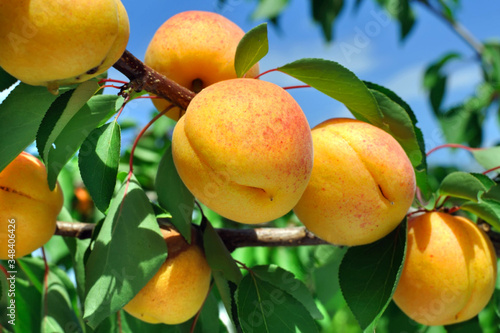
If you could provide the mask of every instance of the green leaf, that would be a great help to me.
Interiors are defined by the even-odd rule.
[[[238,313],[241,329],[245,332],[289,332],[293,333],[298,332],[306,332],[308,333],[319,332],[315,322],[305,307],[293,297],[283,290],[261,279],[251,272],[244,277],[239,286],[237,291],[236,298],[238,306]]]
[[[155,187],[158,197],[158,202],[160,206],[169,212],[172,216],[172,223],[189,243],[191,240],[191,226],[194,203],[194,197],[181,180],[173,161],[172,150],[170,145],[163,155],[158,167],[155,182]]]
[[[437,115],[440,113],[440,109],[444,96],[446,88],[447,76],[443,72],[443,68],[449,61],[460,58],[460,54],[453,52],[451,52],[446,54],[436,61],[427,67],[424,75],[423,84],[425,89],[429,90],[429,96],[432,108],[435,114]]]
[[[236,284],[226,279],[221,271],[213,271],[212,274],[213,278],[221,299],[232,322],[236,327],[239,327],[239,321],[238,317],[236,301],[235,297],[237,288]]]
[[[97,208],[102,212],[106,211],[112,198],[115,187],[120,157],[120,127],[116,120],[93,130],[85,140],[80,149],[78,157],[79,168],[82,179]]]
[[[387,307],[391,300],[404,264],[406,245],[407,224],[405,219],[402,224],[389,234],[378,241],[367,245],[350,247],[342,260],[339,271],[339,281],[344,297],[363,330],[379,319]]]
[[[86,286],[85,311],[84,318],[89,326],[95,328],[101,321],[127,304],[154,275],[165,260],[167,252],[166,245],[156,220],[149,200],[142,189],[132,180],[128,185],[124,184],[112,202],[107,215],[97,237],[92,251],[86,264],[86,273],[85,282]]]
[[[331,97],[343,103],[352,113],[357,119],[366,121],[376,126],[383,128],[383,116],[379,108],[376,100],[364,83],[353,73],[339,64],[333,61],[321,59],[310,59],[301,59],[278,68],[278,70],[292,76]]]
[[[485,175],[473,173],[469,173],[458,171],[450,174],[445,177],[442,182],[439,189],[439,193],[443,195],[466,199],[478,202],[479,196],[488,191],[495,183]]]
[[[42,301],[44,306],[41,327],[41,331],[46,333],[59,332],[83,332],[83,331],[78,318],[73,308],[71,299],[67,289],[69,287],[74,288],[68,278],[66,283],[61,280],[60,275],[53,272],[53,269],[49,270],[47,277],[47,288],[44,293]],[[75,292],[73,288],[73,293]]]
[[[56,179],[60,171],[70,158],[75,154],[92,130],[99,126],[102,122],[107,120],[116,110],[118,96],[108,95],[95,95],[86,104],[74,113],[67,109],[65,109],[62,115],[58,119],[56,123],[48,124],[46,126],[52,129],[44,150],[44,154],[48,173],[48,181],[51,188],[55,186]]]
[[[259,20],[263,19],[274,18],[281,14],[290,1],[288,0],[259,0],[259,4],[252,14],[252,20]]]
[[[267,33],[267,23],[263,23],[252,29],[243,36],[238,45],[236,51],[234,64],[237,76],[238,77],[243,77],[250,68],[251,68],[268,53],[269,47]]]
[[[500,146],[496,146],[490,148],[478,150],[473,150],[472,153],[477,162],[487,170],[500,166]]]
[[[292,273],[281,268],[275,265],[267,265],[263,266],[258,266],[252,267],[252,272],[262,280],[267,282],[278,288],[282,289],[292,296],[304,306],[309,312],[313,319],[319,320],[323,319],[323,316],[319,310],[310,292],[302,281],[298,280]]]
[[[52,145],[55,141],[55,137],[61,132],[67,123],[87,102],[99,88],[97,82],[91,81],[86,81],[75,89],[66,92],[60,95],[48,110],[41,124],[37,134],[37,147],[40,157],[47,163],[48,153]]]
[[[477,109],[471,109],[463,105],[459,105],[451,108],[445,112],[439,114],[438,118],[447,142],[460,143],[467,143],[472,147],[478,146],[482,140],[482,120],[481,111]]]
[[[344,2],[343,0],[312,0],[311,2],[313,19],[321,26],[324,36],[327,41],[331,41],[333,38],[333,25],[337,17],[341,12],[343,8]]]
[[[1,92],[7,89],[14,84],[17,80],[17,79],[12,76],[0,67],[0,92]]]
[[[414,26],[415,20],[414,12],[412,10],[409,4],[410,0],[396,0],[397,4],[397,17],[400,24],[400,39],[403,40],[408,36]]]
[[[40,124],[47,110],[56,98],[53,94],[49,93],[46,87],[35,87],[21,83],[13,89],[13,90],[0,105],[0,142],[9,144],[4,144],[0,145],[0,172],[7,165],[28,146],[35,140],[36,134]]]
[[[497,230],[500,230],[500,202],[494,200],[486,199],[478,203],[470,201],[465,203],[460,206],[462,210],[470,212],[476,215],[487,222],[491,225]]]
[[[421,148],[415,129],[415,127],[408,113],[398,104],[390,99],[387,95],[375,90],[370,91],[377,101],[380,109],[384,116],[383,120],[388,126],[388,133],[392,135],[400,144],[405,151],[415,169],[425,162],[425,153]]]
[[[209,221],[205,218],[201,222],[201,227],[203,234],[203,239],[204,249],[207,261],[213,271],[217,271],[221,272],[224,278],[238,285],[242,279],[242,275],[239,269],[231,255],[219,236]]]

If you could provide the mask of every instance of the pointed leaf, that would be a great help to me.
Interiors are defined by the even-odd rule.
[[[255,20],[274,18],[281,14],[288,4],[290,0],[260,0],[258,5],[252,14],[252,19]]]
[[[35,87],[21,83],[13,89],[13,90],[0,105],[0,172],[7,165],[28,146],[35,140],[36,134],[42,120],[47,110],[56,98],[53,94],[49,93],[46,87]]]
[[[54,268],[48,271],[46,286],[48,286],[43,295],[43,301],[44,308],[41,326],[42,326],[41,332],[51,333],[54,332],[64,332],[68,331],[75,332],[83,332],[83,330],[73,308],[70,296],[67,289],[68,283],[65,283],[61,280],[60,275],[51,270],[58,268]],[[72,285],[68,278],[69,284]],[[73,288],[73,293],[75,292]]]
[[[95,95],[84,106],[77,110],[65,109],[58,119],[56,123],[47,124],[47,128],[52,128],[44,149],[44,154],[47,167],[49,187],[53,188],[59,173],[62,168],[77,151],[92,130],[99,126],[102,122],[107,120],[116,110],[123,98],[111,95]],[[50,119],[49,114],[46,119]]]
[[[14,84],[17,80],[17,79],[12,76],[0,67],[0,92],[1,92],[7,89]]]
[[[219,236],[209,221],[205,217],[202,221],[201,227],[203,232],[203,241],[206,258],[212,270],[221,272],[224,278],[238,285],[242,279],[242,275],[239,269],[231,255]]]
[[[400,276],[404,262],[406,247],[407,224],[405,219],[401,225],[382,239],[371,244],[352,247],[348,249],[341,263],[339,271],[339,281],[344,297],[362,329],[366,328],[379,319],[390,302]]]
[[[473,150],[472,153],[477,162],[487,170],[500,166],[500,146],[496,146],[487,149]],[[498,170],[495,172],[500,172]]]
[[[158,167],[155,182],[155,187],[158,197],[158,201],[159,205],[172,215],[172,223],[189,243],[191,239],[191,226],[194,203],[194,197],[184,184],[181,179],[174,164],[172,154],[172,149],[170,145],[163,155]]]
[[[232,322],[236,327],[240,327],[238,317],[236,301],[235,297],[236,295],[237,285],[234,283],[226,279],[221,271],[213,271],[212,274],[213,278],[221,299],[226,309],[228,315]]]
[[[331,97],[343,103],[351,112],[358,119],[369,122],[379,127],[384,128],[383,116],[374,97],[363,82],[353,73],[336,62],[322,59],[311,59],[301,59],[278,68],[278,70],[292,76]]]
[[[267,33],[267,23],[263,23],[252,29],[243,36],[238,45],[236,51],[234,64],[237,76],[238,77],[243,77],[249,69],[253,66],[267,54],[269,49]]]
[[[261,332],[265,333],[280,332],[288,332],[292,333],[301,332],[313,333],[318,331],[316,324],[310,314],[302,304],[285,291],[261,279],[251,272],[243,278],[238,288],[236,296],[238,307],[238,315],[243,332]]]
[[[309,312],[313,319],[319,320],[323,319],[323,316],[319,310],[310,292],[302,281],[298,280],[292,273],[281,268],[275,265],[271,265],[267,266],[258,266],[252,267],[253,273],[261,279],[285,291],[292,296],[304,306]]]
[[[486,176],[481,174],[469,173],[458,171],[460,172],[454,172],[446,176],[443,180],[440,186],[439,191],[440,194],[454,197],[468,199],[477,202],[479,197],[482,193],[486,192],[495,184],[491,179]]]
[[[89,326],[94,328],[104,319],[120,309],[130,301],[154,275],[165,260],[167,252],[166,245],[161,233],[148,198],[140,187],[133,180],[127,187],[125,183],[112,202],[107,215],[96,239],[95,244],[86,264],[86,273],[85,282],[86,286],[85,311],[84,318]]]
[[[82,179],[97,208],[102,212],[106,211],[112,198],[115,187],[120,157],[120,127],[116,120],[93,130],[85,140],[80,149],[78,157],[79,168]]]
[[[460,206],[462,210],[468,211],[476,215],[487,222],[491,225],[497,230],[500,230],[500,202],[493,200],[484,200],[478,203],[470,201],[465,203]]]
[[[344,2],[344,0],[311,0],[312,10],[312,15],[314,20],[319,23],[323,31],[323,34],[327,42],[333,40],[333,25],[335,20],[342,10]]]

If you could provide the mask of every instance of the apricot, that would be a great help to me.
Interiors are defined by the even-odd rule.
[[[244,35],[244,31],[234,23],[226,18],[216,13],[201,11],[185,11],[170,18],[157,30],[148,47],[145,56],[145,64],[190,90],[196,92],[216,82],[237,77],[234,66],[234,59],[238,43]],[[166,115],[177,121],[185,111],[176,107],[168,111]],[[164,99],[153,99],[154,106],[161,112],[171,104]],[[259,65],[255,65],[247,72],[246,77],[255,77],[259,72]]]
[[[211,270],[201,249],[194,240],[189,245],[177,231],[161,229],[168,248],[168,257],[154,276],[141,290],[123,309],[136,318],[149,323],[163,323],[173,325],[187,321],[200,310],[209,291],[211,276]]]
[[[15,257],[19,258],[28,254],[45,244],[54,234],[56,227],[56,220],[63,204],[63,195],[58,183],[52,192],[49,188],[45,166],[37,158],[23,151],[8,165],[0,173],[0,259],[9,259],[13,249],[15,250]]]
[[[472,222],[466,218],[438,212],[434,212],[421,215],[411,219],[408,223],[408,240],[406,257],[403,271],[393,298],[395,302],[404,313],[414,320],[425,325],[448,325],[465,321],[477,315],[488,303],[495,289],[497,269],[497,261],[495,251],[491,242],[487,235]]]
[[[310,181],[303,195],[294,209],[295,214],[306,227],[319,237],[333,244],[351,246],[371,243],[390,233],[403,219],[412,203],[415,192],[415,175],[410,161],[399,143],[388,133],[370,124],[352,119],[339,118],[328,120],[316,126],[312,131],[314,150],[314,165]]]
[[[297,102],[282,88],[272,83],[248,78],[241,78],[218,82],[206,88],[196,95],[189,105],[186,113],[175,126],[172,142],[172,150],[174,162],[182,181],[198,200],[222,216],[235,221],[249,224],[266,222],[280,217],[290,211],[296,204],[308,183],[312,168],[313,156],[311,132],[306,118]]]
[[[120,0],[83,1],[61,0],[20,0],[16,1],[0,1],[0,47],[0,66],[14,77],[30,85],[48,86],[51,91],[55,92],[59,86],[82,82],[103,73],[117,61],[125,50],[129,35],[129,23],[127,13]]]

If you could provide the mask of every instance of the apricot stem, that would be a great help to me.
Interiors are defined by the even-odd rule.
[[[272,69],[265,71],[254,77],[254,79],[257,79],[266,74],[276,71],[278,71],[278,69],[276,68],[274,69]]]
[[[451,144],[446,144],[440,145],[428,151],[426,155],[427,157],[434,152],[440,149],[445,148],[458,148],[466,150],[470,152],[479,150],[483,150],[485,148],[472,148],[461,144],[457,144],[449,143]]]
[[[288,86],[282,88],[286,90],[292,89],[305,88],[309,88],[312,86],[308,85],[297,85],[293,86]]]

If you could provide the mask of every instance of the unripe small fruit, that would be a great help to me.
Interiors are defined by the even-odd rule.
[[[238,222],[251,224],[267,222],[280,217],[292,210],[306,187],[312,170],[313,150],[310,129],[306,118],[297,102],[282,88],[272,83],[253,79],[242,78],[218,82],[206,88],[194,97],[189,106],[185,115],[179,121],[174,130],[172,142],[172,152],[175,165],[181,179],[197,199],[216,212],[227,218]]]
[[[38,159],[24,151],[0,172],[0,259],[9,259],[9,250],[15,249],[15,257],[19,258],[28,254],[42,246],[51,238],[55,231],[57,217],[63,205],[63,195],[58,183],[53,191],[50,191],[47,181],[47,175],[45,167]]]
[[[156,32],[147,49],[145,56],[145,64],[181,85],[195,92],[199,92],[203,88],[219,81],[237,78],[234,66],[234,59],[238,43],[244,35],[244,31],[231,21],[216,13],[201,11],[186,11],[169,18]],[[166,115],[177,121],[184,111],[175,106]],[[159,111],[163,111],[170,103],[162,99],[153,99],[153,103]],[[247,72],[246,77],[255,77],[259,72],[259,65],[255,65]]]
[[[117,61],[125,50],[129,35],[129,23],[127,13],[120,0],[81,1],[65,0],[0,0],[0,66],[14,77],[28,84],[46,86],[52,91],[57,91],[58,86],[82,82],[103,73]]]
[[[408,240],[406,257],[404,267],[396,290],[393,298],[395,302],[404,313],[414,320],[425,325],[449,325],[465,321],[477,315],[488,303],[495,289],[497,270],[497,259],[492,243],[485,233],[480,230],[476,224],[465,218],[444,213],[433,212],[421,215],[411,219],[408,223]]]
[[[162,323],[173,325],[187,321],[195,315],[201,308],[210,289],[211,271],[203,252],[194,239],[189,245],[177,231],[161,229],[166,242],[168,250],[168,257],[154,276],[143,288],[123,309],[135,317],[149,323]]]
[[[337,118],[328,120],[316,126],[312,131],[314,147],[314,165],[310,181],[294,211],[302,223],[317,236],[333,244],[350,246],[367,244],[380,239],[392,231],[402,221],[413,201],[416,187],[413,168],[404,150],[394,138],[386,132],[370,124],[355,119]]]

